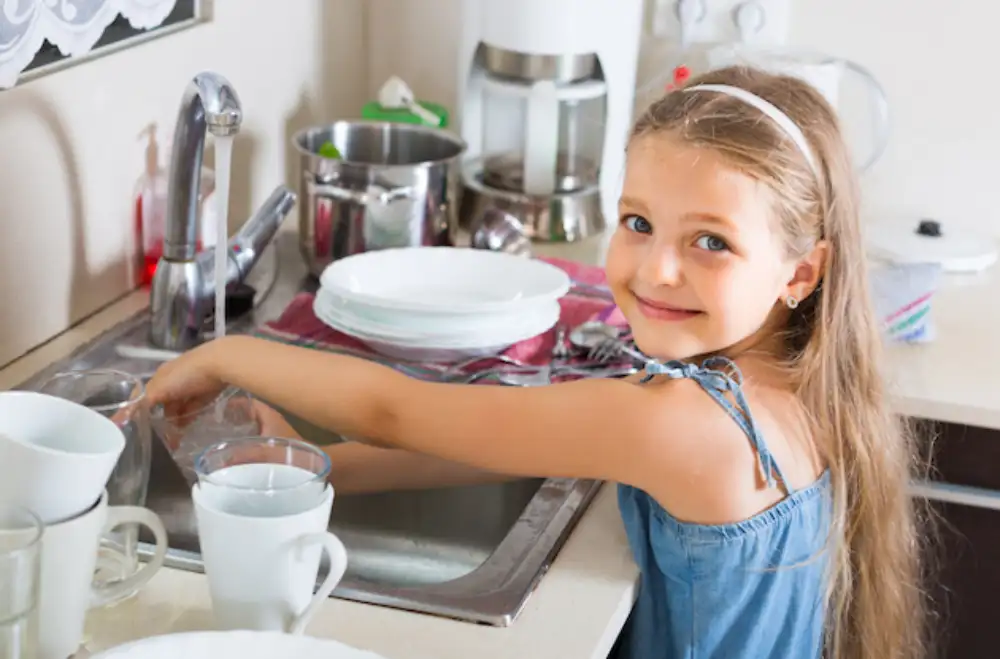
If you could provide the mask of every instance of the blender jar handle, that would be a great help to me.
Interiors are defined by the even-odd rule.
[[[882,85],[878,80],[868,69],[853,61],[844,59],[840,62],[844,69],[856,75],[864,80],[868,87],[873,118],[873,132],[874,142],[871,154],[860,166],[860,171],[866,171],[871,167],[881,158],[887,148],[889,137],[889,106],[887,96]]]

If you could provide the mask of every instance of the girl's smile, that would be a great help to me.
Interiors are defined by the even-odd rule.
[[[703,311],[688,309],[672,305],[667,303],[645,298],[633,292],[631,293],[635,297],[637,309],[647,318],[658,321],[675,322],[688,320],[704,314]]]

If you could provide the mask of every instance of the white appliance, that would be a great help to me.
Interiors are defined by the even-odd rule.
[[[643,0],[463,0],[459,49],[456,123],[469,148],[467,175],[486,187],[487,196],[494,191],[510,193],[501,205],[519,217],[532,239],[571,241],[602,231],[608,221],[614,222],[623,173],[626,142],[632,117],[643,8]]]

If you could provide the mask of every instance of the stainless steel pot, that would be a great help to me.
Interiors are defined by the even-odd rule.
[[[467,146],[457,135],[443,129],[391,122],[341,121],[328,126],[309,128],[295,135],[294,144],[299,154],[299,215],[300,249],[311,272],[317,276],[334,260],[358,253],[392,247],[448,244],[448,226],[456,224],[461,187],[460,159]],[[326,158],[317,153],[325,142],[331,142],[341,154],[341,159]]]

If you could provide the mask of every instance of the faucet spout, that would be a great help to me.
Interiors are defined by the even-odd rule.
[[[159,262],[153,279],[150,301],[151,329],[149,342],[158,347],[171,350],[184,350],[198,343],[214,307],[215,287],[215,266],[212,251],[197,254],[197,237],[200,176],[206,131],[223,138],[237,134],[242,120],[242,111],[236,91],[225,78],[207,71],[196,76],[185,89],[178,115],[169,174],[163,255]],[[271,195],[227,244],[228,257],[225,281],[227,288],[242,282],[257,261],[296,201],[296,194],[282,184]],[[223,234],[218,240],[227,240]]]
[[[238,132],[242,121],[242,108],[236,91],[226,78],[216,73],[204,72],[194,77],[186,87],[176,121],[171,161],[168,176],[168,189],[163,252],[164,259],[181,261],[193,259],[197,250],[197,227],[200,174],[202,168],[206,130],[219,137],[233,136]]]

